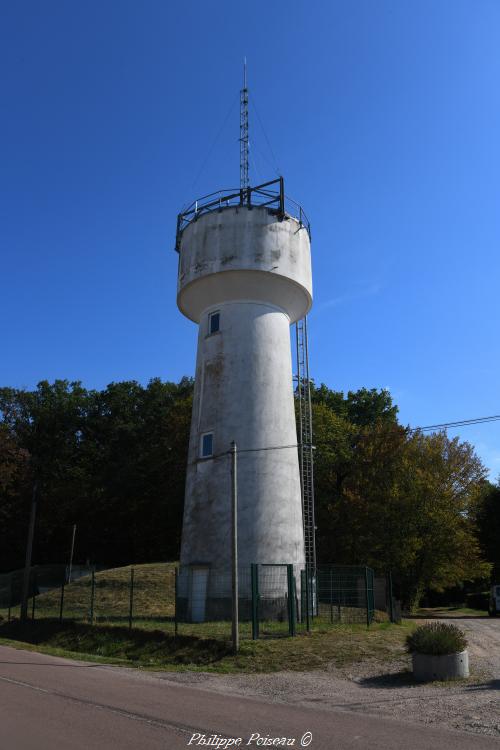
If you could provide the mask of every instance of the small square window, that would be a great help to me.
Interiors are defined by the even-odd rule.
[[[220,312],[216,311],[209,314],[209,335],[219,331],[220,325]]]
[[[213,456],[213,433],[207,433],[202,435],[201,442],[201,457],[205,458]]]

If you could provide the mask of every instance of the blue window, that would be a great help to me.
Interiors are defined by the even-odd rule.
[[[220,312],[216,311],[209,314],[209,333],[210,335],[219,331],[220,325]]]
[[[204,458],[211,457],[213,454],[213,433],[206,433],[202,435],[201,444],[201,456]]]

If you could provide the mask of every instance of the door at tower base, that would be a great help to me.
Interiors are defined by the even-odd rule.
[[[191,618],[192,622],[201,622],[205,621],[205,616],[208,578],[209,570],[208,566],[192,566],[191,570],[190,593],[190,604]]]

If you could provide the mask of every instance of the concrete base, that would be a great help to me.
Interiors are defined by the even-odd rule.
[[[412,654],[413,673],[416,680],[421,682],[437,680],[449,680],[469,677],[468,651],[463,652],[445,655],[431,655],[416,653]]]

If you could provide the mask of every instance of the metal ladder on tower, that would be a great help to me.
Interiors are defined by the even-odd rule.
[[[307,316],[296,323],[297,390],[299,414],[299,441],[299,456],[301,480],[303,520],[306,567],[314,577],[316,569],[315,519],[314,496],[314,468],[312,414],[309,370],[308,351]]]

